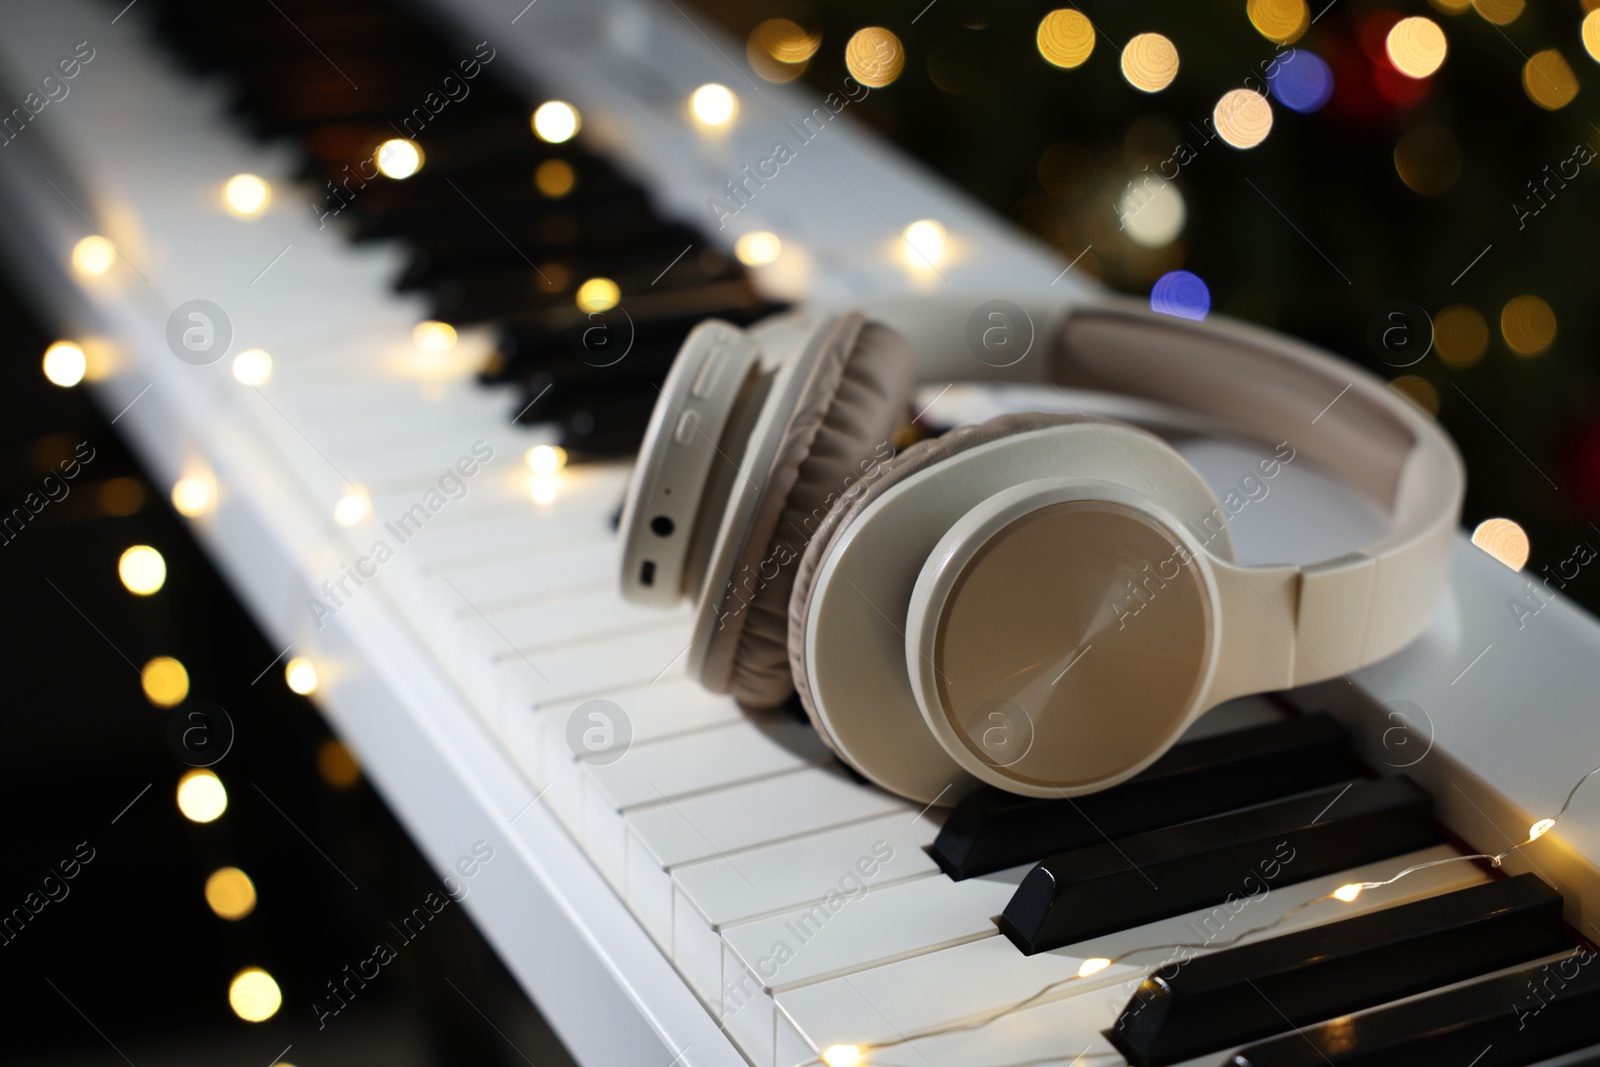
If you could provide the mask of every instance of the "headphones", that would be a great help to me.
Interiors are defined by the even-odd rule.
[[[1363,369],[1285,338],[1238,322],[1179,320],[1114,297],[1083,306],[1008,307],[1041,324],[1037,356],[1005,371],[1104,397],[1094,409],[1172,425],[1218,428],[1308,459],[1364,491],[1392,520],[1389,533],[1361,550],[1310,565],[1238,565],[1224,509],[1199,473],[1164,440],[1125,421],[1081,414],[1010,414],[896,451],[890,443],[905,415],[918,371],[928,381],[997,376],[994,366],[963,351],[962,304],[913,298],[863,313],[816,310],[785,314],[746,329],[708,320],[689,334],[661,390],[623,508],[622,588],[627,599],[651,605],[697,604],[688,668],[704,685],[755,709],[783,704],[794,690],[825,743],[866,779],[917,802],[951,804],[978,782],[1034,797],[1079,796],[1122,782],[1154,762],[1202,712],[1230,698],[1333,678],[1395,653],[1425,629],[1443,592],[1465,477],[1455,446],[1430,417]]]

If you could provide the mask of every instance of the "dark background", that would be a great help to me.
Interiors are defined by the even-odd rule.
[[[706,0],[699,7],[742,39],[764,18],[787,16],[822,38],[801,80],[820,96],[845,77],[844,42],[861,26],[883,25],[904,41],[905,71],[850,112],[1073,259],[1092,245],[1075,270],[1121,290],[1143,294],[1162,273],[1182,267],[1208,282],[1214,307],[1314,341],[1394,378],[1436,410],[1469,460],[1468,523],[1509,516],[1530,533],[1533,569],[1566,558],[1600,512],[1600,405],[1595,372],[1596,175],[1589,165],[1519,229],[1516,205],[1536,206],[1528,187],[1583,143],[1595,149],[1599,73],[1579,41],[1579,0],[1532,4],[1507,26],[1418,2],[1317,1],[1318,21],[1294,44],[1327,60],[1337,87],[1325,108],[1305,116],[1276,105],[1271,136],[1248,152],[1212,142],[1177,177],[1189,221],[1171,246],[1141,250],[1118,231],[1115,199],[1146,162],[1160,161],[1277,49],[1250,24],[1244,0],[1099,1],[1083,6],[1101,31],[1092,57],[1078,70],[1059,70],[1040,59],[1033,35],[1049,4],[952,0],[791,5]],[[320,1035],[308,1002],[325,981],[362,958],[438,881],[366,781],[340,787],[320,775],[316,756],[331,734],[310,703],[286,690],[280,665],[250,684],[276,656],[85,394],[48,385],[38,362],[52,335],[0,278],[1,501],[12,507],[81,440],[98,452],[71,489],[0,551],[11,681],[0,767],[7,834],[0,912],[13,907],[84,840],[97,856],[9,945],[0,946],[0,1000],[10,1021],[0,1058],[12,1062],[116,1062],[108,1042],[134,1064],[232,1061],[265,1067],[288,1044],[287,1063],[563,1064],[565,1055],[458,906],[451,906]],[[176,655],[189,669],[192,695],[226,707],[240,734],[221,771],[231,803],[217,822],[196,826],[177,813],[173,788],[185,767],[166,746],[167,713],[143,699],[137,667],[154,655]],[[1434,316],[1452,304],[1474,308],[1489,327],[1487,351],[1470,365],[1450,366],[1436,352],[1400,372],[1368,344],[1368,323],[1393,301],[1409,301]],[[1397,14],[1438,20],[1451,50],[1437,76],[1406,85],[1371,46]],[[1148,29],[1171,37],[1183,62],[1173,86],[1153,96],[1132,89],[1118,71],[1116,45]],[[1514,354],[1500,334],[1501,309],[1523,294],[1546,300],[1559,324],[1553,345],[1533,357]],[[240,1023],[227,1007],[228,979],[251,964],[271,971],[284,991],[284,1009],[266,1024]],[[1531,102],[1521,83],[1527,56],[1556,47],[1577,74],[1577,98],[1553,112]],[[258,886],[257,911],[238,923],[215,918],[201,896],[205,876],[223,864],[243,867]],[[159,547],[170,571],[155,597],[131,597],[117,582],[117,557],[138,542]],[[1412,166],[1427,194],[1401,180],[1395,149],[1411,133],[1426,147]],[[1582,572],[1567,592],[1593,608],[1600,585]],[[326,863],[284,817],[310,832]]]

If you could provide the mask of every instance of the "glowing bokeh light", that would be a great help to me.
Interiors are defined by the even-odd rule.
[[[268,381],[272,371],[272,360],[269,354],[258,348],[252,348],[238,353],[232,362],[231,369],[234,378],[241,383],[250,386],[259,386]]]
[[[735,254],[739,261],[747,266],[761,266],[774,262],[781,253],[782,243],[776,235],[767,231],[758,231],[742,235],[735,243]]]
[[[184,774],[179,782],[176,793],[176,802],[181,813],[191,821],[202,824],[214,821],[226,811],[228,800],[226,789],[215,773],[207,769],[195,769]]]
[[[1147,181],[1143,183],[1135,183],[1126,188],[1117,205],[1117,213],[1124,231],[1134,243],[1147,248],[1164,248],[1179,236],[1186,222],[1186,203],[1175,183],[1160,181]]]
[[[1083,13],[1075,9],[1068,8],[1051,11],[1040,21],[1036,35],[1037,48],[1041,56],[1054,66],[1065,69],[1075,68],[1087,61],[1094,49],[1096,37],[1092,23]]]
[[[536,109],[532,116],[531,123],[533,131],[540,139],[550,143],[562,143],[571,139],[581,127],[581,120],[578,112],[573,106],[563,101],[556,100],[546,102]]]
[[[245,872],[233,866],[216,869],[207,879],[204,886],[204,894],[207,904],[218,917],[232,921],[237,921],[246,917],[255,909],[257,896],[253,882]]]
[[[243,1020],[251,1022],[263,1022],[276,1014],[282,1003],[281,990],[270,974],[259,968],[247,968],[236,975],[229,986],[229,1003],[236,1015]]]
[[[527,450],[525,454],[525,464],[536,475],[552,474],[564,468],[568,458],[565,449],[558,446],[536,445]]]
[[[1506,342],[1517,355],[1527,357],[1541,353],[1553,343],[1557,330],[1556,316],[1548,303],[1536,296],[1524,295],[1512,299],[1502,309],[1501,330]]]
[[[1311,13],[1305,0],[1247,0],[1247,17],[1260,34],[1275,43],[1286,44],[1298,40],[1311,25]]]
[[[457,342],[457,331],[450,324],[433,320],[428,320],[417,324],[412,330],[412,340],[417,347],[425,351],[442,353],[453,349]]]
[[[132,593],[143,596],[151,595],[160,590],[165,582],[167,571],[164,559],[159,551],[149,545],[135,545],[124,551],[119,559],[118,572],[123,585]]]
[[[1153,93],[1163,90],[1176,78],[1180,64],[1178,50],[1169,39],[1159,33],[1142,33],[1129,40],[1122,54],[1121,69],[1125,79],[1136,88],[1144,92]]]
[[[943,259],[945,251],[946,235],[944,227],[935,220],[926,219],[916,221],[907,226],[904,235],[904,255],[907,263],[917,269],[936,269]]]
[[[1417,375],[1402,375],[1389,382],[1390,388],[1404,396],[1430,415],[1437,415],[1440,401],[1437,389],[1426,379]]]
[[[1504,518],[1493,518],[1481,522],[1474,530],[1471,538],[1472,543],[1509,568],[1520,572],[1527,562],[1531,550],[1529,539],[1521,526],[1512,520]]]
[[[292,692],[304,696],[314,692],[318,684],[318,676],[313,664],[305,657],[296,656],[290,659],[285,667],[285,682]]]
[[[689,101],[690,112],[696,122],[703,126],[715,128],[728,124],[736,114],[738,106],[737,96],[727,87],[717,83],[708,83],[696,89],[691,95]]]
[[[1229,91],[1218,102],[1213,111],[1214,127],[1225,142],[1237,148],[1248,149],[1259,145],[1270,133],[1273,123],[1273,114],[1270,103],[1266,97],[1250,89],[1239,88]]]
[[[1501,26],[1508,25],[1521,15],[1525,7],[1525,0],[1471,0],[1471,5],[1477,13],[1491,23]]]
[[[271,191],[267,183],[256,175],[245,173],[234,176],[226,182],[223,188],[224,205],[231,214],[241,218],[253,218],[262,213],[269,203]]]
[[[1391,28],[1386,39],[1386,51],[1391,64],[1401,73],[1414,79],[1426,78],[1438,71],[1447,56],[1448,45],[1444,32],[1437,23],[1427,17],[1415,16],[1402,19]]]
[[[1211,300],[1209,289],[1200,277],[1189,271],[1179,270],[1164,274],[1157,281],[1150,292],[1150,305],[1153,312],[1198,321],[1204,319],[1210,310]]]
[[[1312,52],[1301,49],[1290,49],[1267,74],[1268,85],[1273,96],[1287,108],[1300,113],[1312,113],[1323,107],[1331,97],[1335,86],[1332,71],[1326,62]]]
[[[1475,309],[1467,305],[1452,305],[1441,310],[1434,318],[1435,351],[1446,365],[1455,369],[1463,369],[1477,363],[1486,351],[1489,341],[1489,328],[1483,316]]]
[[[319,775],[327,785],[339,789],[348,789],[360,780],[360,766],[346,745],[337,739],[329,738],[320,745],[317,752],[316,763]]]
[[[834,1045],[827,1048],[822,1055],[822,1062],[828,1067],[860,1067],[866,1062],[859,1047],[855,1045]]]
[[[1589,11],[1582,22],[1581,31],[1581,37],[1584,48],[1591,58],[1600,63],[1600,6]]]
[[[211,506],[215,496],[213,483],[209,477],[199,474],[183,476],[174,484],[171,495],[172,504],[179,514],[189,518],[194,518],[204,514]]]
[[[397,180],[403,180],[415,174],[421,169],[425,158],[421,147],[415,142],[405,138],[395,138],[383,142],[376,151],[374,159],[377,167],[384,176]]]
[[[186,699],[190,687],[189,676],[183,664],[172,656],[157,656],[148,661],[141,671],[141,687],[146,698],[155,706],[165,708],[175,707]]]
[[[550,199],[559,199],[569,194],[576,185],[576,174],[570,163],[562,159],[550,159],[542,162],[535,171],[534,179],[536,187],[543,196]]]
[[[350,487],[335,504],[334,517],[337,524],[346,527],[354,525],[366,518],[370,511],[370,499],[367,493],[359,487]]]
[[[587,280],[580,285],[576,293],[576,304],[580,310],[591,313],[606,311],[616,306],[620,300],[620,288],[613,280],[603,277],[595,277]]]
[[[845,51],[845,62],[850,73],[858,82],[870,88],[880,88],[888,86],[898,78],[904,66],[905,55],[901,41],[895,34],[881,27],[866,27],[856,32],[847,43]]]
[[[72,266],[82,275],[91,277],[101,275],[107,272],[115,262],[117,255],[115,247],[108,239],[96,234],[82,238],[74,247],[71,254]]]
[[[797,23],[787,18],[769,18],[758,24],[747,39],[746,52],[749,62],[758,75],[768,81],[778,83],[790,81],[802,74],[821,43],[821,34],[810,34]]]
[[[1573,70],[1557,49],[1547,49],[1534,54],[1524,66],[1522,73],[1522,84],[1527,97],[1540,107],[1549,110],[1558,110],[1571,102],[1578,92],[1579,86]]]
[[[1396,172],[1403,182],[1415,192],[1425,195],[1437,195],[1450,189],[1460,177],[1464,160],[1460,144],[1452,132],[1442,126],[1421,126],[1406,132],[1397,143],[1394,154]]]
[[[68,388],[79,384],[84,378],[87,368],[87,361],[85,353],[78,345],[64,341],[57,341],[47,348],[42,361],[43,373],[51,383],[61,387]]]

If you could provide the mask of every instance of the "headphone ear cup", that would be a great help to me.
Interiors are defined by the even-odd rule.
[[[960,427],[935,438],[925,439],[874,468],[877,477],[861,479],[847,497],[834,507],[813,536],[796,569],[788,606],[786,653],[788,668],[806,714],[826,743],[837,752],[824,715],[818,710],[811,690],[806,663],[806,630],[813,589],[830,551],[857,516],[898,482],[951,456],[1001,438],[1040,429],[1085,421],[1081,416],[1041,413],[1015,413],[999,416],[980,424]]]
[[[781,705],[793,691],[787,652],[788,602],[797,567],[812,538],[837,501],[878,464],[892,455],[892,438],[912,393],[913,355],[909,342],[890,328],[867,322],[859,315],[848,315],[836,321],[789,419],[755,513],[743,555],[730,578],[750,598],[741,611],[724,614],[712,636],[702,676],[709,687],[729,692],[747,708]]]

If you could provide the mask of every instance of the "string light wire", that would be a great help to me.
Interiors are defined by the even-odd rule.
[[[1196,943],[1178,943],[1136,947],[1109,959],[1101,957],[1086,961],[1078,973],[1049,983],[1030,996],[966,1022],[932,1028],[878,1043],[860,1043],[854,1046],[858,1057],[855,1062],[866,1064],[868,1054],[913,1043],[920,1040],[977,1030],[1032,1007],[1060,988],[1093,976],[1133,956],[1162,950],[1215,949],[1230,947],[1248,937],[1278,928],[1300,913],[1318,904],[1333,900],[1349,903],[1354,901],[1362,891],[1386,887],[1420,871],[1454,863],[1484,860],[1498,870],[1507,857],[1544,836],[1564,817],[1582,786],[1600,772],[1599,765],[1580,777],[1570,790],[1556,815],[1533,822],[1526,839],[1497,854],[1482,853],[1449,857],[1408,866],[1387,879],[1345,884],[1326,894],[1297,904],[1273,921],[1244,931],[1227,940]],[[816,1056],[792,1066],[828,1065],[828,1049]]]

